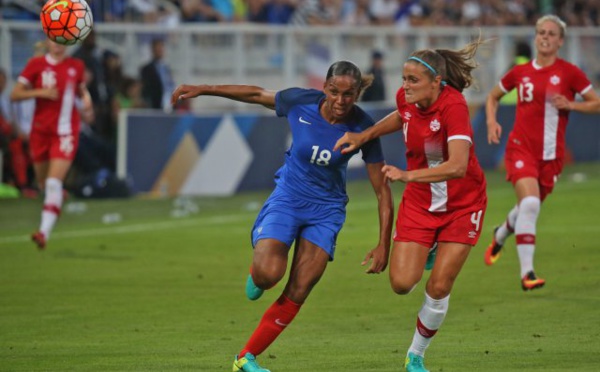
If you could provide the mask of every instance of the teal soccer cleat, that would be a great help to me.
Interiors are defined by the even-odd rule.
[[[436,259],[438,243],[436,241],[433,246],[430,250],[427,259],[425,267],[425,270],[431,270],[433,267]]]
[[[247,278],[246,285],[245,289],[247,298],[253,301],[254,301],[260,298],[264,292],[264,290],[256,286],[253,281],[252,276],[249,274]]]
[[[429,370],[425,369],[424,364],[423,357],[409,352],[405,360],[404,368],[405,367],[407,372],[429,372]]]
[[[270,371],[259,366],[256,361],[255,356],[250,353],[246,353],[244,357],[238,359],[238,356],[236,356],[233,365],[233,372],[243,371],[244,372],[270,372]]]

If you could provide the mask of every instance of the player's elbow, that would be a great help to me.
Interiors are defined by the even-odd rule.
[[[465,177],[467,172],[467,164],[454,164],[453,166],[449,167],[448,172],[449,179],[457,179]]]

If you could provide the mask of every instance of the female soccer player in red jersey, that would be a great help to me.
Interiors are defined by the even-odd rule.
[[[17,101],[35,98],[36,102],[30,138],[30,148],[37,182],[41,190],[45,191],[43,208],[39,230],[32,235],[32,239],[40,249],[44,249],[60,213],[63,200],[63,182],[74,158],[78,144],[80,122],[79,111],[76,106],[76,100],[81,98],[83,114],[87,116],[93,115],[92,103],[88,92],[83,81],[84,65],[82,61],[67,56],[65,46],[48,41],[48,54],[30,59],[20,76],[11,93],[11,100]]]
[[[493,239],[485,253],[484,260],[487,265],[492,265],[497,261],[507,237],[514,233],[516,237],[517,248],[521,269],[520,273],[522,289],[526,291],[544,286],[545,280],[538,277],[534,271],[533,259],[536,241],[536,225],[542,202],[551,192],[563,168],[565,133],[569,112],[573,110],[585,113],[600,113],[600,100],[587,77],[578,67],[558,57],[558,52],[564,41],[566,24],[555,15],[547,15],[539,19],[536,24],[535,46],[537,53],[536,58],[528,63],[513,67],[489,93],[486,104],[488,143],[499,144],[502,128],[496,118],[500,97],[517,88],[518,97],[514,127],[509,136],[505,153],[505,164],[508,180],[513,184],[518,202],[509,213],[505,222],[494,229]],[[583,102],[574,101],[575,94],[583,96]]]
[[[390,280],[393,290],[399,294],[408,294],[421,279],[430,249],[437,242],[437,257],[426,287],[425,300],[418,314],[416,330],[405,360],[405,370],[412,372],[424,372],[423,355],[447,314],[451,289],[471,249],[478,241],[487,203],[485,177],[474,154],[473,135],[467,104],[461,92],[472,83],[471,71],[477,66],[473,59],[482,41],[478,40],[457,51],[439,49],[414,51],[403,66],[403,84],[396,95],[397,109],[374,126],[359,134],[347,133],[338,140],[334,149],[342,149],[342,153],[353,150],[365,142],[392,132],[402,130],[406,146],[407,171],[388,165],[382,170],[389,180],[407,183],[398,212],[394,242],[390,260]]]

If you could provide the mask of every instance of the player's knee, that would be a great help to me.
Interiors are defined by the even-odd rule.
[[[450,293],[453,285],[454,280],[449,279],[435,280],[430,280],[427,282],[426,291],[430,297],[435,299],[439,299],[447,297]]]
[[[540,214],[541,203],[540,198],[533,196],[528,196],[523,198],[519,204],[519,214],[522,214],[532,216],[536,216]]]
[[[264,289],[268,289],[272,287],[278,283],[282,279],[285,274],[285,265],[283,268],[279,265],[267,265],[258,263],[254,263],[252,270],[252,277],[254,282],[257,287]]]
[[[391,275],[390,278],[390,282],[392,290],[397,294],[402,295],[409,294],[416,286],[420,280],[420,278],[408,278],[399,276]]]

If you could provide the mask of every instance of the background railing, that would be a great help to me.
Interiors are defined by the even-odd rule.
[[[491,39],[478,53],[479,68],[475,72],[478,88],[466,90],[465,94],[471,103],[481,103],[487,93],[512,63],[514,42],[523,40],[532,44],[534,27],[472,28],[449,27],[421,28],[400,31],[392,27],[321,27],[301,28],[289,26],[266,26],[251,24],[186,24],[170,29],[164,26],[141,24],[98,23],[95,28],[99,50],[110,50],[122,57],[124,74],[137,78],[139,68],[150,59],[150,41],[155,38],[165,38],[167,48],[166,59],[174,74],[175,84],[188,83],[203,83],[214,84],[241,83],[258,85],[275,90],[291,86],[303,86],[318,85],[331,62],[341,59],[351,60],[364,70],[368,68],[372,49],[384,51],[388,103],[393,102],[395,92],[401,83],[402,64],[413,50],[425,48],[459,48],[480,34],[485,39]],[[1,21],[0,26],[0,64],[13,78],[17,76],[32,53],[33,43],[44,38],[38,22]],[[597,88],[600,80],[600,28],[569,28],[561,56],[582,68]],[[215,111],[242,107],[226,100],[209,97],[193,102],[195,109]]]

